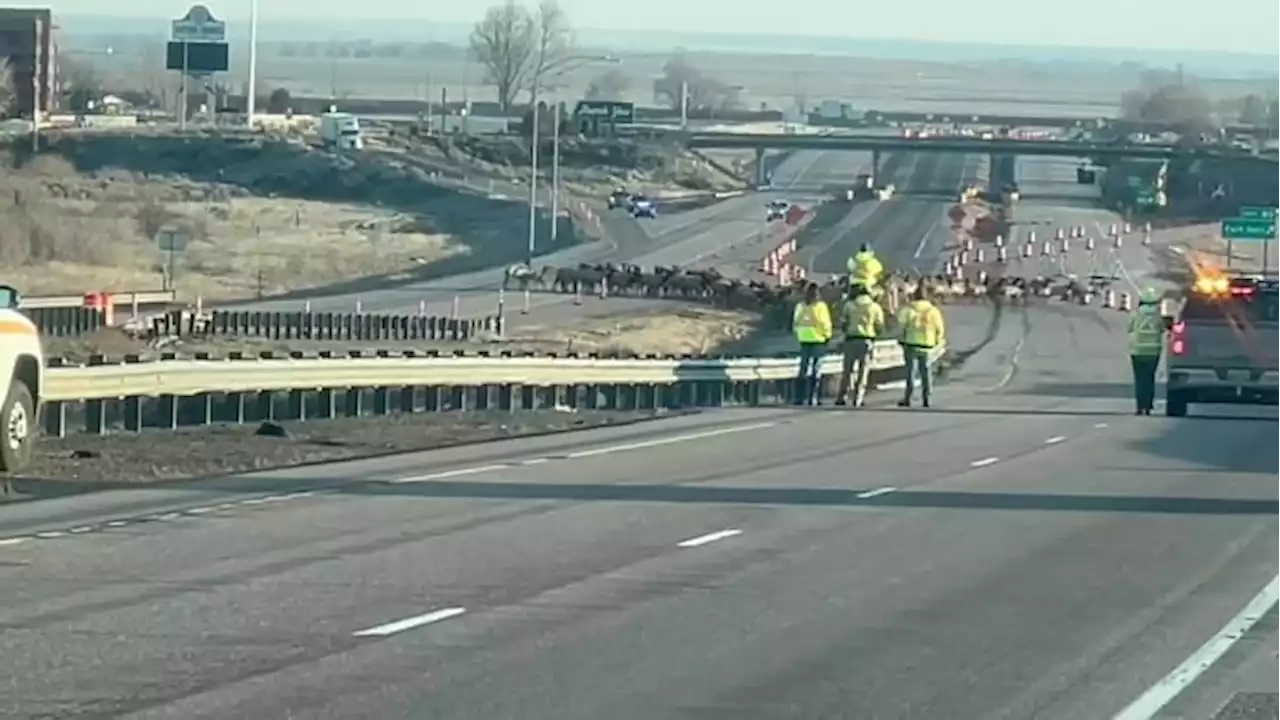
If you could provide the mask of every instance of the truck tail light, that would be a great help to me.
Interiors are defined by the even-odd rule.
[[[1172,355],[1183,356],[1186,352],[1185,322],[1175,322],[1171,329],[1171,341],[1170,343]]]

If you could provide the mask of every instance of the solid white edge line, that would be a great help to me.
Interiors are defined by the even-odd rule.
[[[970,462],[970,467],[977,468],[988,466],[999,462],[999,457],[991,456]]]
[[[856,498],[861,499],[868,499],[895,492],[897,488],[895,487],[886,486],[884,487],[862,492],[856,495]]]
[[[510,468],[505,464],[492,464],[481,466],[471,467],[433,473],[424,475],[393,479],[389,482],[397,484],[420,482],[489,472]]]
[[[609,446],[570,453],[563,457],[569,459],[577,459],[633,450],[644,449],[749,431],[768,428],[776,426],[777,422],[763,422],[752,424],[711,430],[632,443]]]
[[[1065,436],[1053,436],[1045,440],[1045,444],[1050,445],[1060,443],[1066,440],[1068,438]]]
[[[1276,575],[1235,617],[1184,661],[1116,715],[1112,720],[1150,720],[1223,656],[1265,615],[1276,605],[1280,594],[1280,575]]]
[[[451,607],[442,609],[357,631],[352,634],[356,637],[385,637],[401,632],[448,619],[465,613],[466,609],[462,607]]]
[[[743,531],[739,529],[726,529],[695,537],[678,543],[678,547],[685,548],[694,548],[724,539],[742,534]]]

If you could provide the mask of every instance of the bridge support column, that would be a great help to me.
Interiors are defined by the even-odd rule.
[[[755,183],[757,188],[767,185],[767,168],[765,162],[766,150],[762,147],[755,148]]]
[[[998,193],[1003,182],[1001,175],[1001,159],[1003,156],[993,153],[989,156],[988,163],[988,189],[992,192]]]
[[[881,158],[882,158],[880,150],[872,150],[872,159],[870,168],[870,172],[873,188],[879,187]]]

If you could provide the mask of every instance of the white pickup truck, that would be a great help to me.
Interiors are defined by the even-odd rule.
[[[21,470],[30,462],[37,432],[37,420],[43,380],[44,356],[37,328],[29,319],[18,311],[20,296],[14,288],[0,284],[0,366],[5,374],[3,401],[0,405],[0,474],[11,474]]]

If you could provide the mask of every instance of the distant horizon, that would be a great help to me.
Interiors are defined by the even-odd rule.
[[[981,43],[947,40],[865,38],[818,35],[659,31],[580,27],[576,30],[580,43],[586,47],[644,53],[668,53],[680,48],[692,52],[754,54],[801,54],[950,63],[1015,61],[1083,66],[1108,66],[1132,64],[1171,68],[1181,63],[1190,73],[1218,77],[1273,77],[1280,73],[1280,55],[1223,51],[1018,43]],[[390,21],[381,19],[341,23],[337,29],[330,23],[260,19],[258,31],[260,43],[352,41],[436,43],[465,46],[472,25],[468,23],[437,23],[418,20]],[[126,36],[167,36],[169,22],[181,14],[168,18],[114,16],[54,13],[60,36],[71,40]],[[249,36],[247,20],[225,17],[230,41]]]

